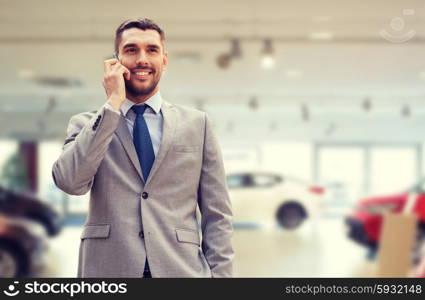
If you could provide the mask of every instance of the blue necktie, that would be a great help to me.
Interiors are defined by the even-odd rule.
[[[155,159],[155,156],[150,135],[146,122],[143,116],[147,105],[135,105],[131,108],[136,114],[136,118],[134,123],[133,134],[133,140],[135,147],[139,160],[144,178],[146,182]]]

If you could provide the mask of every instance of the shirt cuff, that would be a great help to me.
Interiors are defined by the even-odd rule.
[[[120,110],[117,110],[112,107],[109,103],[105,103],[104,107],[107,109],[112,111],[120,115],[121,114]]]

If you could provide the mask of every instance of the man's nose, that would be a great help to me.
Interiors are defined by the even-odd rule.
[[[136,63],[139,64],[147,64],[147,56],[145,51],[143,50],[141,51],[140,51],[138,56],[137,59]]]

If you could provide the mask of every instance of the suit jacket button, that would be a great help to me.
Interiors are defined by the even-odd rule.
[[[148,193],[147,192],[143,192],[142,194],[142,198],[145,199],[149,198],[148,197]]]
[[[143,230],[139,232],[139,236],[142,238],[144,238],[144,234]]]

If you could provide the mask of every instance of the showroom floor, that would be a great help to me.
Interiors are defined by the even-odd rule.
[[[347,239],[343,219],[334,217],[311,221],[298,230],[293,232],[283,231],[277,228],[263,228],[235,225],[234,240],[234,246],[236,254],[234,267],[235,277],[367,277],[374,276],[375,263],[370,262],[365,259],[366,250]],[[77,268],[79,240],[82,227],[76,226],[67,226],[60,235],[51,241],[48,256],[48,267],[41,277],[75,277]]]

